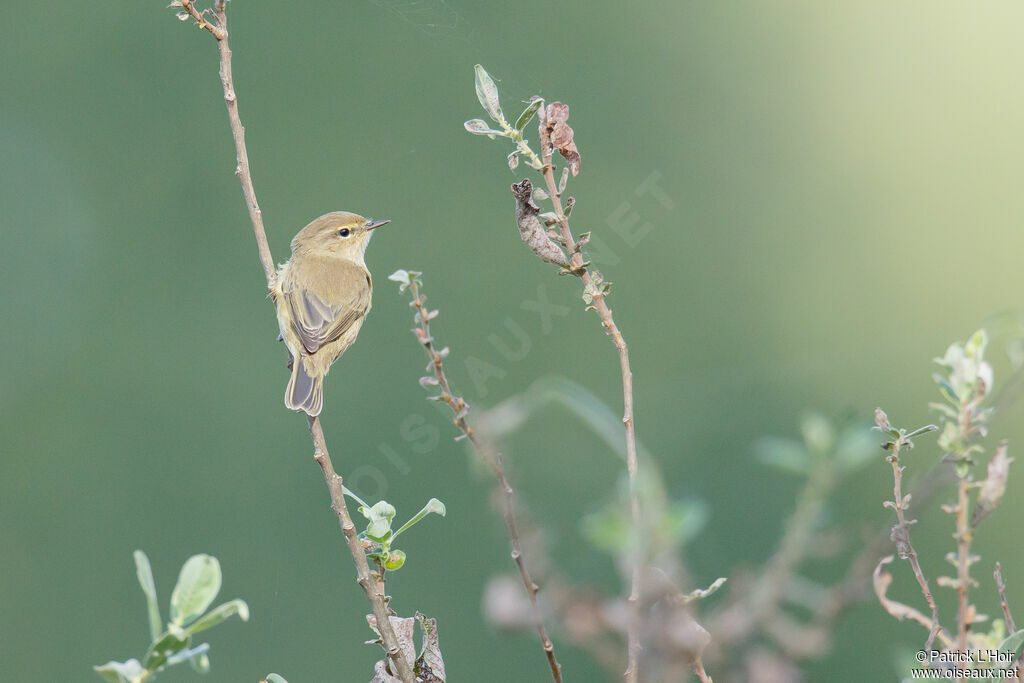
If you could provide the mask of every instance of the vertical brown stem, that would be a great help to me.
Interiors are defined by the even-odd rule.
[[[233,82],[231,62],[231,52],[228,41],[226,6],[226,0],[217,0],[216,9],[218,25],[222,35],[218,39],[218,46],[220,54],[220,75],[233,138],[235,143],[237,164],[235,172],[241,183],[244,198],[250,217],[259,253],[260,261],[265,273],[268,290],[272,290],[276,277],[276,271],[263,224],[262,213],[257,201],[250,171],[247,150],[244,137],[244,129],[239,115],[237,98]]]
[[[632,375],[627,345],[604,299],[604,293],[594,286],[593,278],[587,269],[583,267],[583,259],[564,212],[559,191],[553,175],[550,150],[542,149],[543,172],[548,193],[552,201],[563,242],[569,252],[572,266],[579,271],[585,288],[593,297],[593,305],[606,331],[612,338],[618,352],[622,379],[623,399],[623,420],[626,436],[626,459],[629,484],[632,531],[631,537],[630,560],[631,581],[628,602],[630,609],[627,637],[628,663],[624,676],[627,683],[635,683],[638,679],[638,665],[641,646],[639,637],[641,586],[643,548],[645,544],[639,496],[637,449],[636,445]]]
[[[199,27],[210,32],[218,42],[220,61],[219,71],[236,151],[237,166],[235,172],[241,183],[244,198],[250,217],[268,289],[272,291],[276,277],[276,271],[266,235],[261,212],[256,197],[250,170],[242,123],[240,119],[231,66],[231,52],[228,41],[226,0],[216,0],[215,8],[216,24],[212,24],[205,19],[207,12],[200,12],[195,8],[193,0],[181,0],[183,9],[195,19]],[[337,516],[357,570],[357,581],[363,588],[372,606],[384,647],[402,683],[415,683],[412,668],[401,652],[396,635],[389,618],[389,613],[382,585],[379,589],[371,580],[368,563],[347,508],[341,477],[334,470],[318,418],[307,418],[315,451],[314,457],[320,466],[329,490],[332,508]]]
[[[968,493],[970,484],[965,476],[958,481],[958,493],[956,517],[957,539],[957,588],[958,600],[956,648],[961,652],[967,651],[968,613],[968,588],[969,578],[970,546],[972,533],[968,523]],[[967,668],[965,664],[957,668]]]
[[[367,558],[347,508],[342,477],[335,472],[326,444],[323,432],[318,417],[307,417],[314,448],[314,457],[321,468],[330,493],[331,507],[335,512],[357,569],[357,581],[364,591],[371,604],[383,645],[403,683],[414,683],[415,679],[410,664],[402,654],[396,635],[390,621],[383,581],[374,578],[375,574],[370,570]]]
[[[440,399],[450,408],[454,415],[453,422],[469,440],[478,456],[483,461],[492,469],[502,494],[504,518],[510,540],[512,558],[515,562],[529,599],[533,619],[555,683],[562,683],[561,667],[555,656],[553,644],[548,635],[537,597],[539,588],[532,579],[526,565],[516,521],[515,506],[515,494],[505,474],[502,455],[499,450],[492,454],[469,424],[465,417],[467,406],[462,398],[454,395],[444,370],[442,353],[435,348],[430,331],[430,317],[428,309],[424,306],[425,298],[420,295],[419,286],[413,277],[410,286],[414,305],[418,313],[419,328],[415,331],[429,358],[433,372],[441,391]]]
[[[931,651],[935,639],[941,630],[937,605],[920,565],[916,551],[911,544],[909,526],[904,513],[904,500],[901,483],[903,469],[900,465],[898,457],[900,446],[899,438],[893,444],[892,453],[889,457],[893,470],[894,482],[894,506],[897,516],[897,522],[904,535],[905,543],[905,553],[912,567],[916,579],[931,611],[931,624],[928,637],[924,647],[926,653]]]

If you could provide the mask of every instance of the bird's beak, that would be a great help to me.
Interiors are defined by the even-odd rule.
[[[369,231],[377,228],[392,222],[388,219],[380,220],[375,220],[371,219],[367,221],[365,226],[365,230]]]

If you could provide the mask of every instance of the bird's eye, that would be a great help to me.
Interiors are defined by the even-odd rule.
[[[338,235],[341,237],[348,237],[351,233],[351,231],[347,228],[342,228],[338,231]]]

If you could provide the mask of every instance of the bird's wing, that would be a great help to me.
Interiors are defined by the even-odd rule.
[[[322,292],[296,286],[282,286],[285,303],[290,309],[294,328],[308,354],[313,354],[325,345],[338,339],[358,320],[365,315],[369,305],[370,280],[367,272],[357,265],[345,263],[331,268],[330,277]]]

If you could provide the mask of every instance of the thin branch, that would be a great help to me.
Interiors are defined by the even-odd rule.
[[[712,678],[707,674],[702,661],[699,657],[694,660],[693,666],[695,674],[697,675],[701,683],[713,683]]]
[[[968,593],[972,580],[970,576],[970,566],[974,560],[969,552],[973,537],[973,528],[968,517],[969,507],[969,491],[973,484],[968,471],[961,472],[958,468],[957,502],[955,508],[943,507],[946,512],[955,511],[955,516],[957,551],[956,555],[957,577],[955,583],[957,594],[957,624],[956,649],[961,652],[966,652],[968,644],[968,632],[973,611],[968,599]],[[978,405],[984,397],[984,383],[980,383],[980,388],[970,398],[961,404],[957,419],[962,444],[968,444],[971,435],[980,431],[974,420]],[[969,459],[970,449],[965,445],[965,451],[958,454],[960,458],[958,465],[974,464]],[[957,661],[956,667],[959,671],[967,669],[966,663]]]
[[[635,683],[638,679],[638,664],[641,647],[639,633],[641,586],[641,544],[643,532],[639,495],[638,466],[633,400],[632,375],[627,344],[614,321],[611,310],[604,300],[605,294],[601,287],[596,286],[589,270],[585,267],[579,244],[572,235],[568,219],[564,212],[560,192],[553,175],[550,146],[542,144],[542,171],[553,206],[563,242],[569,253],[573,270],[579,273],[585,288],[593,297],[593,305],[607,333],[611,336],[618,351],[622,380],[624,411],[623,415],[626,437],[626,456],[631,508],[632,535],[631,582],[628,600],[630,611],[627,634],[628,664],[624,676],[627,683]]]
[[[402,653],[395,633],[389,618],[390,614],[382,580],[377,574],[371,572],[364,549],[351,519],[345,500],[343,478],[335,472],[326,444],[323,432],[318,418],[306,416],[315,450],[314,457],[321,468],[330,493],[331,507],[337,515],[343,533],[357,569],[357,582],[363,589],[372,606],[377,629],[380,634],[384,648],[391,659],[404,683],[413,683],[415,678],[410,665]]]
[[[357,581],[363,588],[372,606],[383,645],[403,683],[414,683],[415,678],[410,664],[402,654],[397,637],[390,621],[387,601],[382,588],[372,581],[365,552],[358,538],[346,504],[342,479],[334,470],[318,418],[309,418],[309,426],[314,448],[314,457],[320,466],[330,493],[331,505],[337,516],[357,570]],[[276,274],[250,172],[243,127],[239,116],[236,92],[233,82],[231,66],[231,52],[228,42],[226,0],[215,0],[216,26],[205,20],[205,12],[196,11],[193,0],[180,0],[182,6],[201,28],[208,30],[217,39],[220,56],[220,76],[236,151],[237,164],[236,173],[240,181],[256,239],[260,261],[264,270],[268,289],[273,290]]]
[[[219,26],[215,26],[206,20],[205,15],[211,11],[209,10],[198,11],[193,0],[180,0],[176,3],[172,2],[171,7],[181,6],[187,14],[193,18],[199,28],[207,30],[219,41],[226,38],[226,31]],[[180,17],[184,20],[188,17]],[[223,22],[218,22],[223,26]],[[218,10],[220,9],[218,4]]]
[[[892,575],[884,567],[895,560],[895,556],[890,555],[880,559],[873,572],[873,582],[876,595],[884,609],[891,615],[901,621],[908,618],[918,623],[931,631],[935,623],[934,619],[929,618],[916,609],[887,597],[886,592],[893,579]],[[945,649],[954,647],[954,641],[947,635],[945,631],[940,629],[936,633],[936,637]]]
[[[895,510],[897,517],[897,526],[893,528],[893,539],[897,544],[900,556],[909,560],[924,597],[931,611],[931,619],[929,627],[929,634],[925,644],[924,651],[930,652],[935,639],[941,630],[937,604],[931,592],[918,560],[917,554],[910,541],[910,523],[905,519],[904,510],[909,500],[904,498],[901,484],[903,468],[899,464],[898,455],[902,439],[896,439],[892,445],[892,452],[888,459],[893,467],[894,485],[894,497],[891,507]]]
[[[1001,564],[997,561],[995,565],[994,578],[998,592],[1007,630],[1011,634],[1016,632],[1016,627],[1015,622],[1009,607],[1006,595],[1006,588],[1002,574]]]
[[[240,181],[245,201],[250,217],[259,253],[259,257],[265,273],[268,290],[272,290],[276,279],[276,271],[264,228],[262,214],[257,201],[250,171],[244,135],[244,128],[240,120],[236,92],[233,82],[231,62],[231,52],[228,41],[226,6],[226,0],[217,0],[216,11],[218,25],[221,35],[213,34],[217,37],[220,56],[220,75],[233,138],[235,143],[237,164],[235,172]]]
[[[516,521],[514,491],[505,475],[501,451],[492,452],[481,440],[466,419],[469,407],[463,398],[454,394],[444,371],[443,361],[448,349],[437,350],[430,333],[429,320],[438,313],[425,308],[426,296],[421,296],[416,278],[411,276],[409,286],[413,297],[412,304],[417,310],[416,321],[420,327],[414,329],[417,338],[426,351],[433,374],[432,384],[438,385],[442,393],[437,398],[451,409],[455,426],[463,433],[461,437],[469,440],[477,454],[491,469],[503,494],[503,511],[511,546],[511,556],[516,564],[522,581],[528,595],[533,619],[550,667],[553,680],[557,683],[562,683],[561,667],[555,656],[553,644],[548,635],[537,598],[539,588],[532,578],[526,565]]]
[[[970,557],[970,547],[972,535],[968,520],[968,492],[971,484],[965,476],[958,480],[958,498],[956,516],[957,564],[957,589],[958,599],[956,647],[961,652],[965,652],[967,648],[967,632],[969,627],[968,614],[968,585],[970,581],[969,571]]]
[[[827,498],[838,483],[839,479],[833,467],[826,463],[814,469],[799,494],[794,511],[787,521],[783,535],[775,551],[758,572],[749,589],[737,596],[733,603],[710,618],[709,630],[715,634],[715,646],[726,650],[750,636],[759,628],[778,618],[779,604],[784,597],[786,586],[805,557],[814,540],[814,534]]]

